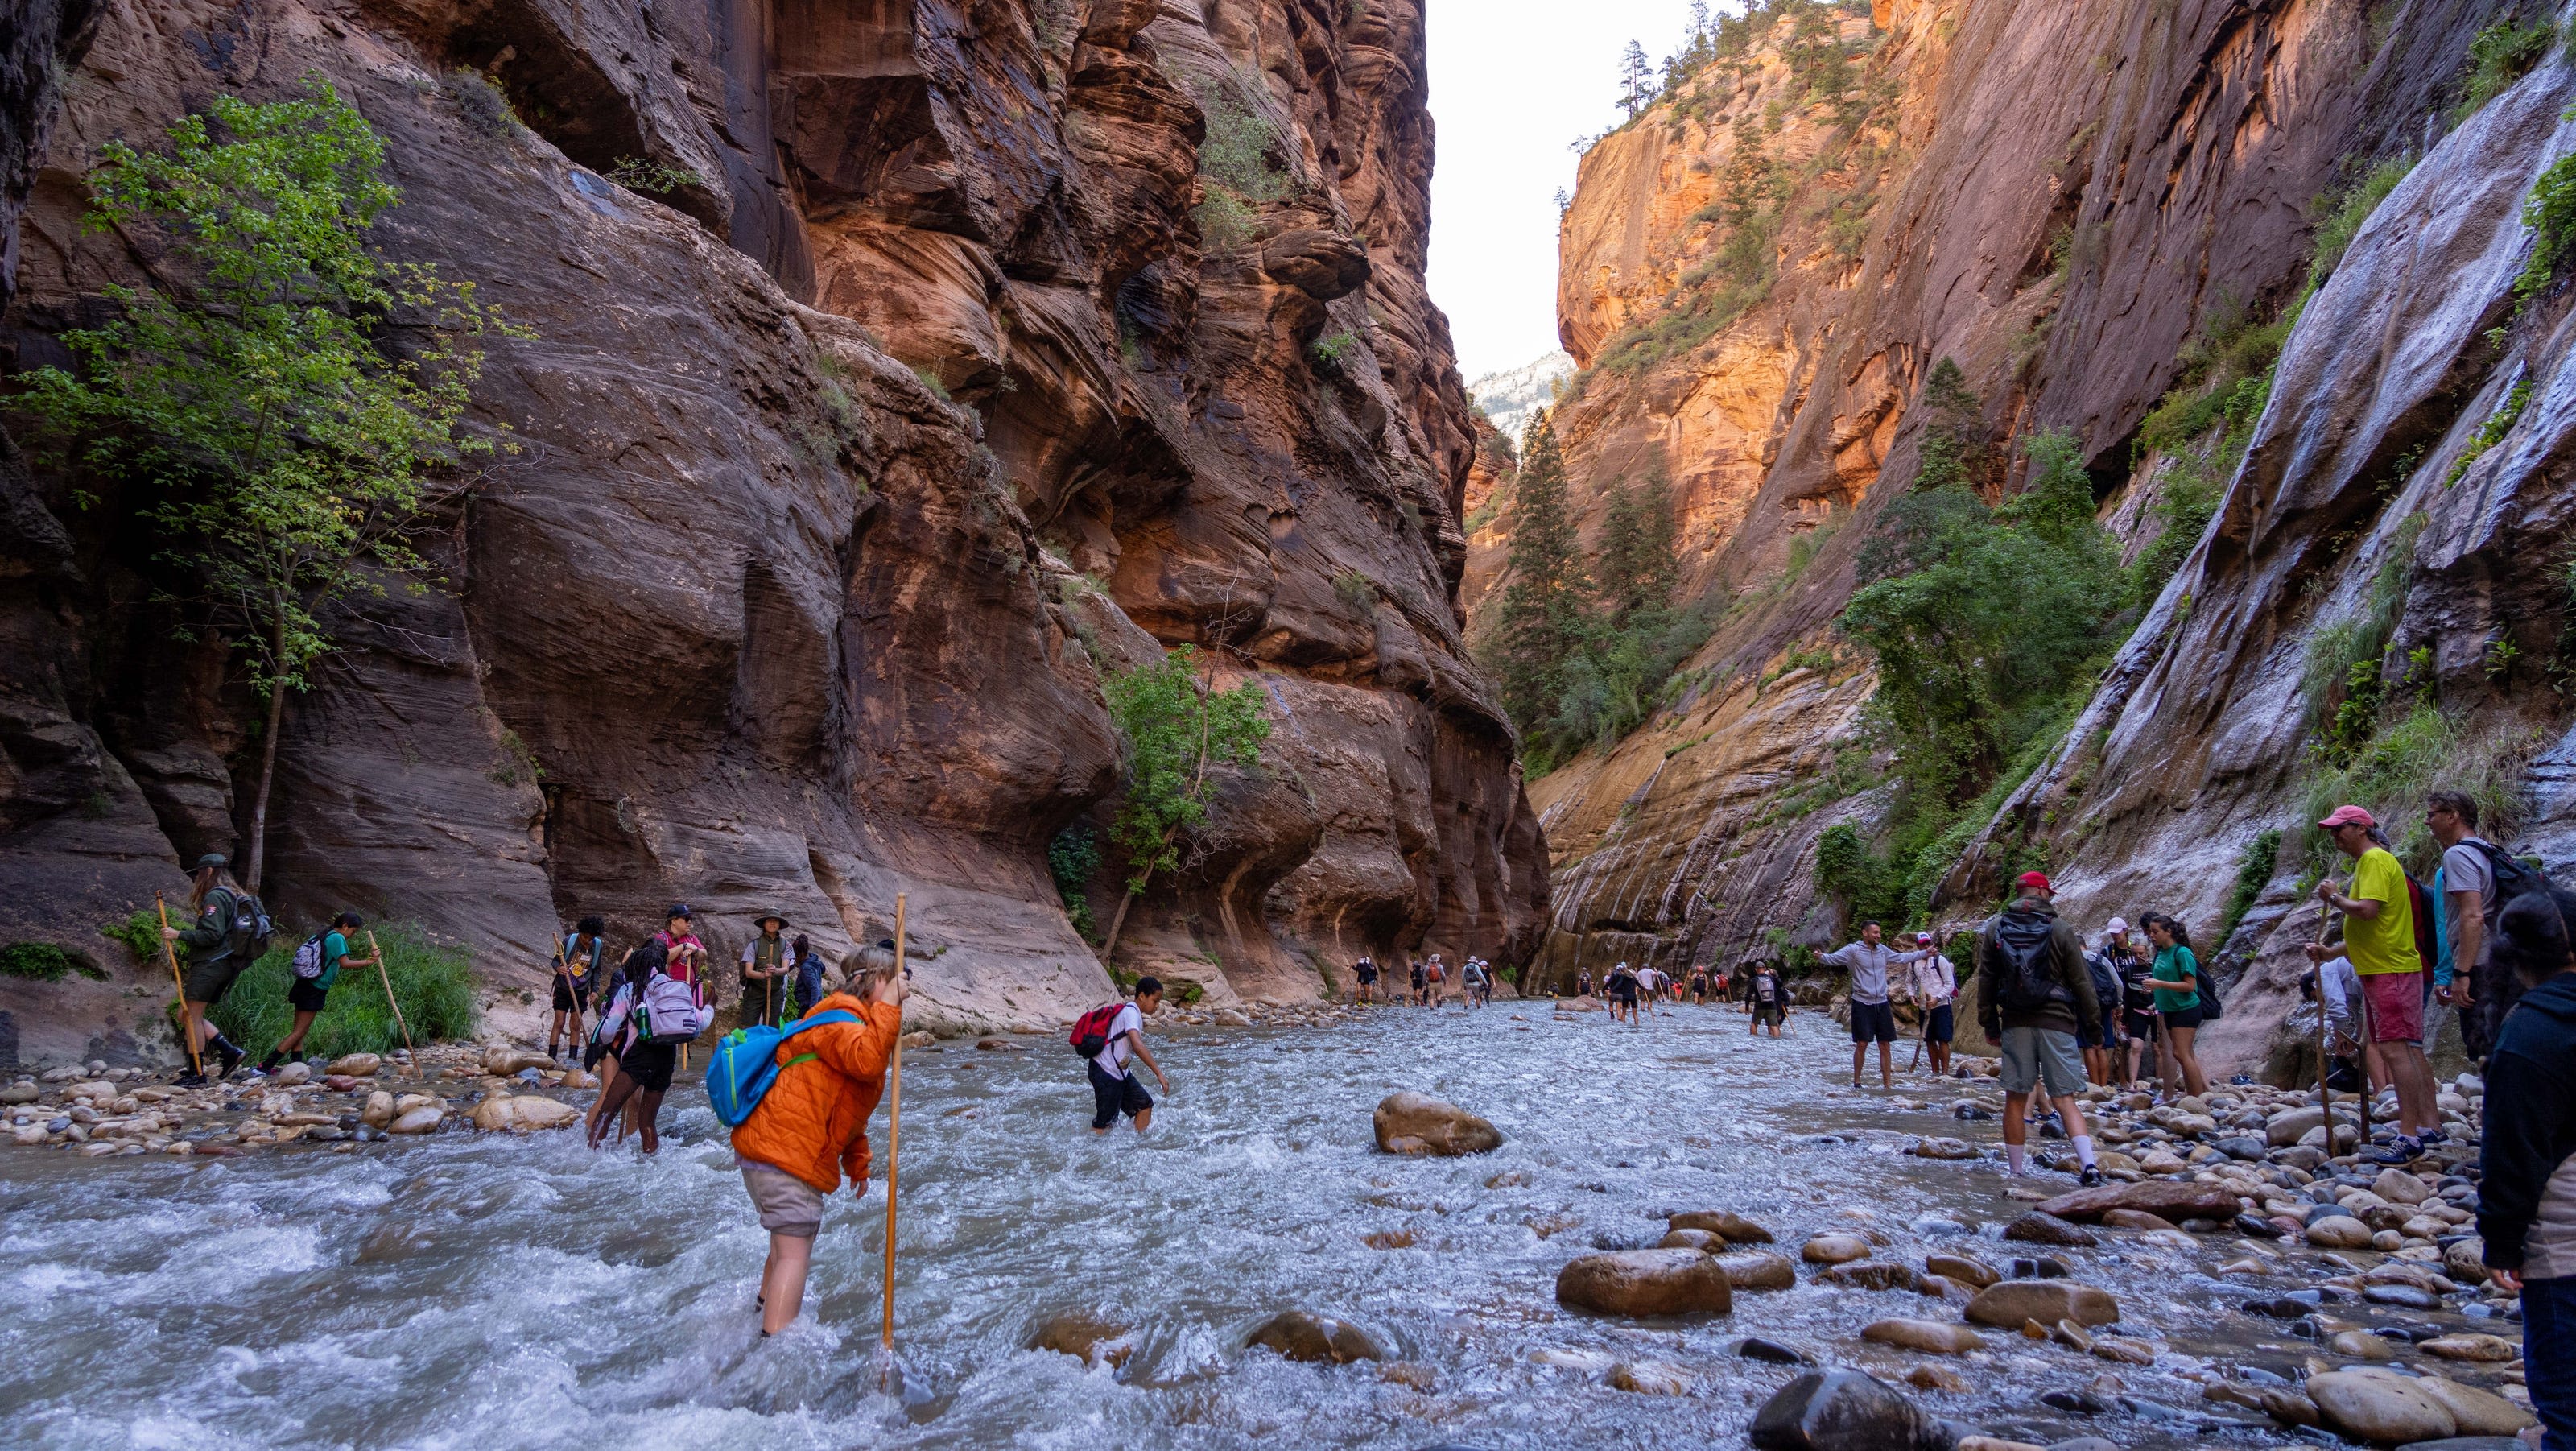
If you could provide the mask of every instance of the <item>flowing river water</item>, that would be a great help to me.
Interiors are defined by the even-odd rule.
[[[1737,1295],[1733,1315],[1691,1323],[1623,1323],[1560,1309],[1556,1271],[1580,1251],[1653,1244],[1669,1211],[1730,1207],[1771,1227],[1791,1255],[1809,1232],[1877,1228],[1893,1242],[1878,1257],[2030,1252],[1994,1238],[2018,1205],[1992,1168],[1903,1157],[1918,1134],[1994,1132],[1950,1118],[1953,1085],[1901,1080],[1896,1096],[1848,1090],[1849,1046],[1820,1014],[1799,1014],[1787,1040],[1751,1040],[1736,1011],[1678,1007],[1639,1031],[1505,1003],[1481,1012],[1386,1010],[1325,1028],[1183,1029],[1155,1040],[1177,1089],[1149,1135],[1087,1133],[1089,1094],[1071,1054],[1049,1037],[1018,1053],[948,1050],[906,1056],[896,1316],[912,1403],[878,1393],[868,1367],[878,1325],[884,1181],[831,1200],[804,1319],[763,1344],[750,1302],[766,1245],[702,1092],[674,1091],[660,1157],[584,1150],[575,1134],[448,1135],[343,1154],[291,1148],[220,1161],[0,1150],[0,1419],[10,1444],[49,1447],[1099,1447],[1740,1446],[1755,1406],[1795,1372],[1732,1353],[1755,1334],[1899,1380],[1914,1364],[1940,1362],[1971,1389],[1924,1396],[1931,1410],[1971,1428],[2043,1442],[2091,1432],[2131,1447],[2287,1444],[2278,1431],[2214,1427],[2189,1371],[2237,1363],[2291,1369],[2310,1347],[2228,1307],[2251,1290],[2211,1276],[2244,1248],[2232,1233],[2184,1248],[2114,1235],[2103,1249],[2065,1251],[2161,1352],[2154,1367],[2118,1365],[2005,1334],[1967,1358],[1926,1357],[1857,1342],[1859,1326],[1892,1315],[1956,1321],[1956,1307],[1914,1295],[1823,1287]],[[1407,1087],[1486,1113],[1510,1139],[1487,1157],[1415,1160],[1373,1151],[1371,1107]],[[1243,1341],[1283,1308],[1343,1317],[1371,1330],[1401,1366],[1293,1364]],[[1120,1371],[1025,1347],[1041,1320],[1071,1309],[1129,1328],[1137,1350]],[[1665,1362],[1692,1377],[1680,1396],[1613,1390],[1601,1372],[1612,1360]],[[2038,1405],[2042,1391],[2088,1387],[2154,1404],[2085,1421]]]

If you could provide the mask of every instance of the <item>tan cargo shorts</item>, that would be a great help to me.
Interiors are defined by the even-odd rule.
[[[793,1175],[769,1165],[736,1157],[762,1227],[773,1233],[812,1239],[817,1236],[824,1207],[824,1195]]]

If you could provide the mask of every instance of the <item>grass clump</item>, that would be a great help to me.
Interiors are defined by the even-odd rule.
[[[385,956],[385,970],[414,1044],[472,1036],[479,1023],[469,959],[463,949],[435,944],[416,926],[388,923],[376,933]],[[328,1058],[354,1052],[384,1053],[404,1045],[404,1035],[387,1003],[384,982],[371,970],[341,972],[303,1047],[306,1056]],[[244,972],[209,1016],[224,1033],[255,1056],[267,1053],[292,1027],[293,1011],[286,999],[296,944],[280,938],[268,953]]]
[[[2550,286],[2576,239],[2576,152],[2554,161],[2536,181],[2523,206],[2522,221],[2535,232],[2532,254],[2515,280],[2514,293],[2525,302]]]
[[[2275,828],[2260,832],[2246,847],[2241,855],[2236,881],[2219,931],[2213,941],[2218,944],[2225,943],[2255,904],[2276,871],[2283,833]]]
[[[2448,488],[2458,483],[2476,461],[2503,440],[2517,422],[2527,406],[2534,389],[2532,381],[2527,378],[2515,383],[2495,410],[2470,437],[2446,474],[2443,487]]]
[[[2539,19],[2527,26],[2519,25],[2509,16],[2485,27],[2474,35],[2461,79],[2462,97],[2452,113],[2454,124],[2467,118],[2536,67],[2549,50],[2555,37],[2555,28],[2547,19]]]
[[[1071,924],[1086,942],[1098,942],[1099,930],[1087,898],[1087,885],[1100,864],[1101,856],[1096,832],[1088,824],[1076,823],[1059,832],[1049,845],[1048,858],[1051,875]]]
[[[606,179],[628,190],[659,196],[684,187],[701,188],[707,184],[705,178],[694,169],[678,168],[644,158],[631,156],[620,159],[606,175]]]
[[[1237,75],[1199,90],[1196,95],[1207,129],[1197,154],[1204,199],[1194,211],[1205,247],[1216,253],[1235,253],[1258,234],[1258,208],[1286,200],[1296,191],[1295,179],[1280,158],[1286,146],[1276,127],[1239,93],[1252,84]]]
[[[2327,194],[2314,236],[2312,257],[2304,295],[2312,296],[2341,261],[2362,226],[2413,167],[2417,159],[2410,153],[2377,164],[2349,187]]]
[[[0,948],[0,976],[36,981],[57,982],[75,974],[103,982],[109,975],[85,958],[52,943],[38,942],[16,942]]]

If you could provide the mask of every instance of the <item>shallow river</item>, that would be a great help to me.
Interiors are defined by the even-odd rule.
[[[1857,1343],[1858,1326],[1894,1314],[1955,1321],[1956,1309],[1914,1295],[1823,1288],[1739,1295],[1728,1318],[1645,1328],[1559,1310],[1552,1281],[1573,1253],[1653,1243],[1671,1210],[1731,1207],[1770,1225],[1790,1253],[1809,1231],[1877,1226],[1912,1263],[1930,1248],[2009,1258],[1995,1232],[2016,1206],[1992,1170],[1899,1156],[1918,1133],[1993,1138],[1994,1124],[1954,1124],[1946,1087],[1902,1080],[1895,1100],[1839,1086],[1850,1060],[1830,1021],[1805,1013],[1789,1040],[1749,1040],[1735,1012],[1681,1007],[1638,1032],[1501,1006],[1479,1013],[1392,1010],[1334,1029],[1188,1030],[1156,1041],[1178,1090],[1149,1135],[1088,1133],[1089,1091],[1062,1045],[907,1055],[897,1291],[898,1343],[918,1391],[909,1406],[873,1390],[884,1184],[831,1201],[804,1320],[762,1345],[751,1298],[766,1245],[702,1094],[674,1092],[660,1156],[584,1151],[575,1135],[449,1135],[344,1154],[284,1149],[221,1162],[0,1150],[0,1417],[9,1444],[54,1447],[980,1447],[1740,1446],[1754,1406],[1793,1373],[1730,1353],[1750,1333],[1898,1378],[1922,1358]],[[2091,1431],[2132,1447],[2284,1443],[2289,1437],[2112,1414],[2086,1422],[2038,1407],[2037,1394],[2115,1373],[2129,1394],[2202,1413],[2186,1368],[2232,1361],[2290,1367],[2308,1347],[2224,1308],[2249,1293],[2206,1276],[2242,1250],[2231,1234],[2186,1251],[2128,1242],[2073,1254],[2163,1353],[2153,1368],[2122,1366],[2014,1338],[1949,1365],[1974,1389],[1926,1397],[1934,1410],[1976,1428],[2042,1442]],[[1420,1089],[1489,1115],[1510,1138],[1493,1156],[1397,1160],[1372,1151],[1369,1110],[1395,1088]],[[1293,1364],[1241,1346],[1254,1325],[1287,1307],[1353,1319],[1429,1374]],[[1040,1320],[1083,1308],[1133,1329],[1140,1347],[1121,1373],[1023,1347]],[[1669,1362],[1698,1378],[1684,1397],[1611,1390],[1596,1371],[1533,1362],[1545,1348]],[[1411,1235],[1409,1248],[1370,1248],[1378,1232]],[[1909,1227],[1942,1215],[1972,1230]]]

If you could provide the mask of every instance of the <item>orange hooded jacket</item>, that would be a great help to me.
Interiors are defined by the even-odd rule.
[[[823,1025],[800,1033],[780,1045],[777,1058],[784,1065],[772,1086],[730,1140],[738,1154],[789,1173],[827,1196],[839,1187],[844,1172],[853,1183],[863,1184],[872,1159],[864,1128],[879,1099],[900,1021],[900,1007],[837,993],[826,996],[812,1011],[844,1010],[860,1019],[855,1023]]]

